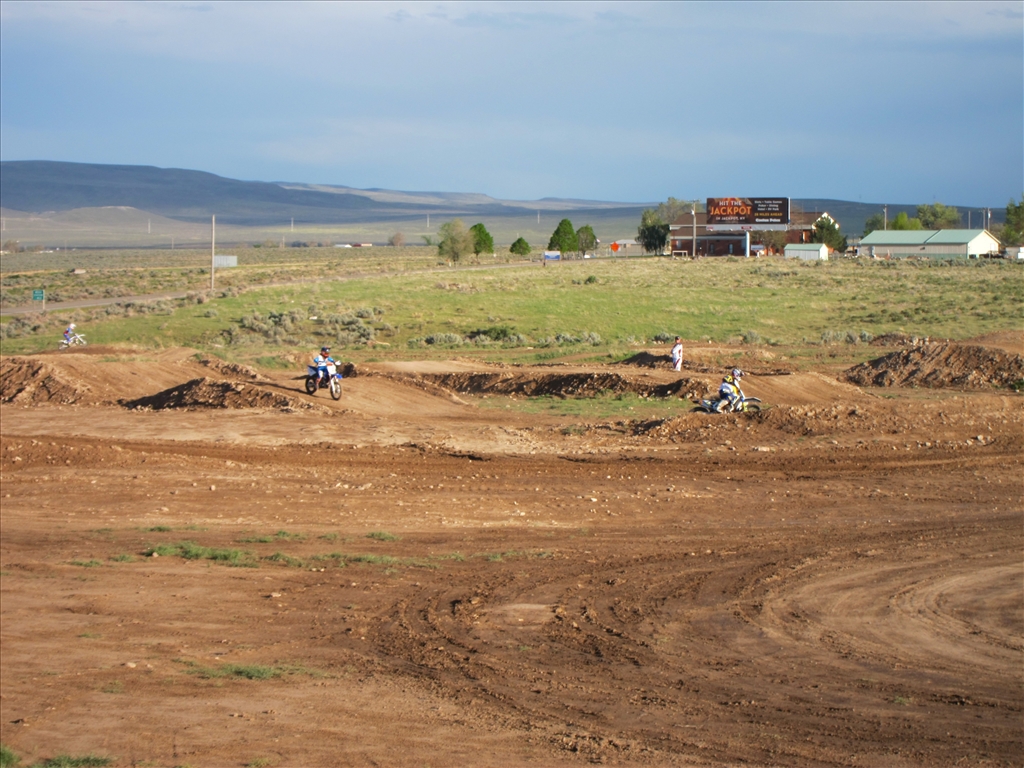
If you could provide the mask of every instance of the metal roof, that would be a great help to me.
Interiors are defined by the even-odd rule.
[[[922,245],[926,243],[930,236],[934,235],[936,231],[918,230],[875,230],[861,240],[861,245]]]
[[[928,244],[957,244],[966,245],[977,237],[986,231],[982,229],[949,229],[935,232],[933,236],[928,240]]]
[[[809,244],[803,243],[798,243],[796,244],[787,244],[784,246],[785,250],[795,250],[818,251],[823,247],[828,247],[822,243],[813,243]]]
[[[860,246],[901,246],[924,245],[966,245],[987,231],[983,229],[948,229],[946,230],[875,230],[860,241]]]

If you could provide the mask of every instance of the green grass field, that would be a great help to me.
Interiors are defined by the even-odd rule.
[[[103,262],[101,254],[84,275],[73,276],[62,270],[3,273],[4,291],[26,291],[43,281],[76,280],[76,290],[102,296],[131,287],[138,292],[195,290],[189,299],[112,306],[3,318],[3,351],[7,354],[53,348],[64,323],[73,319],[92,344],[131,344],[143,347],[191,346],[232,360],[272,363],[293,350],[304,353],[327,342],[345,359],[361,360],[431,356],[480,355],[493,360],[537,361],[575,355],[597,360],[623,355],[636,346],[666,344],[670,337],[766,346],[851,344],[888,332],[961,339],[996,330],[1024,328],[1024,274],[1017,264],[999,261],[954,262],[840,260],[826,263],[732,259],[685,261],[660,258],[599,259],[542,266],[483,257],[480,265],[439,266],[434,248],[387,249],[337,252],[331,249],[250,249],[239,268],[218,272],[218,291],[203,291],[210,274],[196,265],[168,266],[169,252],[153,254],[148,264],[134,268]],[[504,262],[489,269],[487,260]]]

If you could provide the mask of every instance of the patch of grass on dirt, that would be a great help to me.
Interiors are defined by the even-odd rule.
[[[109,765],[114,762],[113,758],[91,755],[80,756],[59,755],[34,764],[31,768],[101,768]]]
[[[328,541],[336,541],[338,538],[338,534],[333,532],[325,534],[320,535],[316,538],[323,540]]]
[[[100,689],[103,693],[120,694],[124,692],[124,685],[122,681],[118,680],[114,680]]]
[[[439,567],[437,563],[430,559],[416,558],[401,558],[387,555],[371,554],[348,554],[335,552],[325,555],[314,556],[310,559],[319,561],[328,560],[333,560],[337,566],[342,567],[352,563],[357,563],[389,567],[405,567],[435,569]]]
[[[304,534],[298,533],[291,533],[284,530],[280,530],[272,535],[265,535],[255,536],[237,539],[238,543],[271,543],[283,540],[303,540],[306,538]]]
[[[172,528],[168,526],[159,525],[148,528],[141,529],[148,532],[169,532],[173,530]]]
[[[546,551],[531,552],[515,550],[504,551],[506,552],[494,553],[481,553],[473,557],[482,557],[491,562],[499,562],[504,560],[513,558],[532,557],[543,558],[550,557],[550,553]]]
[[[279,551],[269,556],[264,557],[263,559],[269,561],[282,563],[290,567],[303,567],[305,563],[299,558],[293,557]]]
[[[9,748],[6,745],[0,744],[0,768],[15,768],[20,761],[20,757]]]
[[[134,562],[135,558],[131,555],[126,553],[119,553],[121,554],[113,555],[108,559],[115,562]]]
[[[437,555],[431,556],[431,559],[436,560],[450,560],[458,562],[464,562],[466,558],[464,555],[458,552],[456,552],[446,555]]]
[[[373,531],[366,534],[366,538],[382,541],[396,541],[401,539],[398,536],[385,531]]]
[[[303,674],[318,677],[323,675],[319,671],[300,666],[279,666],[224,664],[214,667],[203,666],[193,661],[175,659],[176,662],[186,665],[188,674],[193,674],[203,679],[230,678],[239,678],[251,680],[267,680],[285,675]]]
[[[237,567],[258,567],[252,553],[244,550],[206,547],[190,541],[185,541],[175,544],[164,544],[153,546],[143,553],[148,556],[157,555],[162,557],[167,556],[179,556],[185,559],[194,560],[209,560],[226,564]]]
[[[102,564],[100,561],[93,559],[86,561],[82,561],[74,560],[70,562],[70,564],[76,566],[89,568],[101,566]]]

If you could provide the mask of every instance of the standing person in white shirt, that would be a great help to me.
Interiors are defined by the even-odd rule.
[[[681,371],[683,346],[680,338],[678,335],[675,339],[675,343],[671,350],[671,358],[674,371]]]

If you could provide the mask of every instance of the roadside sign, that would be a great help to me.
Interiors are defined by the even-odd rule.
[[[34,289],[32,293],[32,301],[45,301],[45,291],[42,289]]]
[[[619,243],[615,242],[614,242],[610,245],[610,249],[614,252],[617,252],[620,248],[620,247]]]

